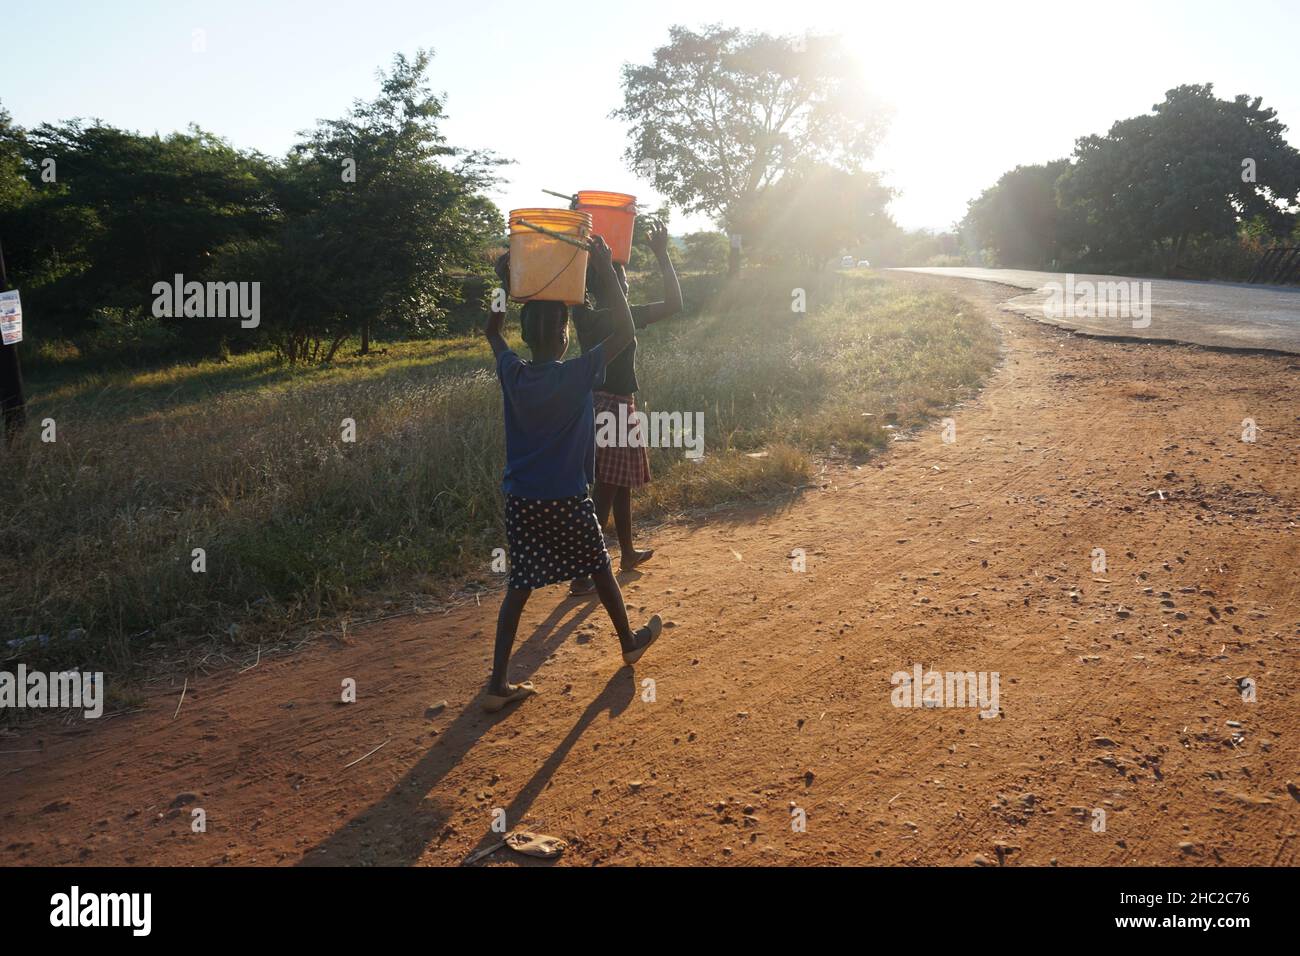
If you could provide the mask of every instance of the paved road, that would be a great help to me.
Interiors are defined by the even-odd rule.
[[[1218,347],[1270,349],[1300,354],[1300,287],[1287,288],[1211,282],[1171,280],[1144,280],[1125,277],[979,268],[916,268],[897,270],[995,282],[1028,291],[1007,300],[1002,307],[1065,328],[1109,336],[1178,341]],[[1095,302],[1110,303],[1111,308],[1087,306],[1090,292]],[[1121,288],[1117,283],[1139,283]]]

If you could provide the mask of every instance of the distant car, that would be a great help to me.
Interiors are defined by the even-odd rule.
[[[856,268],[871,268],[871,264],[867,259],[857,260]]]
[[[854,266],[855,261],[853,256],[843,256],[840,263],[840,267],[846,269],[855,267]]]

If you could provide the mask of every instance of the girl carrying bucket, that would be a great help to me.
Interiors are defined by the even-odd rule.
[[[503,482],[507,540],[510,563],[508,587],[499,612],[491,679],[482,705],[491,713],[536,692],[530,681],[512,686],[506,676],[521,613],[533,589],[579,576],[590,576],[617,632],[626,665],[635,663],[662,632],[658,614],[635,633],[630,627],[619,584],[614,577],[594,505],[587,492],[594,470],[594,428],[592,390],[602,382],[609,366],[636,338],[632,318],[612,263],[610,249],[601,238],[592,239],[589,246],[592,276],[611,310],[610,334],[576,359],[562,361],[568,347],[568,307],[559,301],[526,301],[521,314],[522,335],[531,352],[531,361],[524,361],[510,349],[501,333],[505,312],[490,312],[485,332],[494,354],[504,400],[506,463]],[[496,263],[504,283],[509,252]]]
[[[621,570],[630,570],[653,556],[653,549],[637,550],[634,545],[631,508],[631,490],[650,481],[649,457],[645,437],[639,430],[629,430],[630,441],[625,445],[597,445],[593,497],[602,530],[607,524],[612,510],[621,552]],[[623,352],[609,361],[604,382],[596,386],[593,395],[596,420],[603,414],[613,415],[613,420],[635,422],[635,395],[639,387],[635,372],[635,337]],[[657,259],[664,284],[664,301],[629,307],[636,330],[641,329],[679,313],[683,305],[679,281],[668,254],[668,231],[661,222],[652,219],[647,226],[647,240]],[[574,322],[583,354],[607,337],[618,320],[618,304],[626,302],[628,284],[623,263],[614,263],[618,283],[611,292],[595,284],[596,309],[575,306]],[[589,576],[574,579],[570,589],[573,594],[590,593],[596,585]]]

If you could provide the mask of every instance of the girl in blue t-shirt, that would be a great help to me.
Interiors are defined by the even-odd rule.
[[[604,381],[605,367],[633,341],[635,334],[631,314],[613,266],[610,248],[598,237],[590,240],[591,275],[613,306],[615,318],[610,336],[578,358],[563,362],[569,343],[567,306],[559,302],[527,301],[521,313],[522,335],[532,354],[528,362],[509,349],[501,331],[505,312],[490,312],[485,332],[493,351],[504,400],[507,462],[503,479],[507,540],[510,562],[508,587],[499,612],[492,673],[483,706],[492,713],[537,691],[529,681],[514,686],[507,681],[508,665],[521,614],[532,589],[589,575],[618,633],[625,664],[634,664],[662,631],[658,614],[635,633],[630,627],[621,591],[611,566],[594,505],[587,493],[594,471],[593,388]],[[504,285],[508,252],[496,265]]]

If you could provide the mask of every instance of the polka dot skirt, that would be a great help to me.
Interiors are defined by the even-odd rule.
[[[610,561],[591,497],[574,497],[550,500],[531,499],[507,495],[505,517],[510,563],[508,586],[513,589],[532,589],[593,574],[608,566]]]

